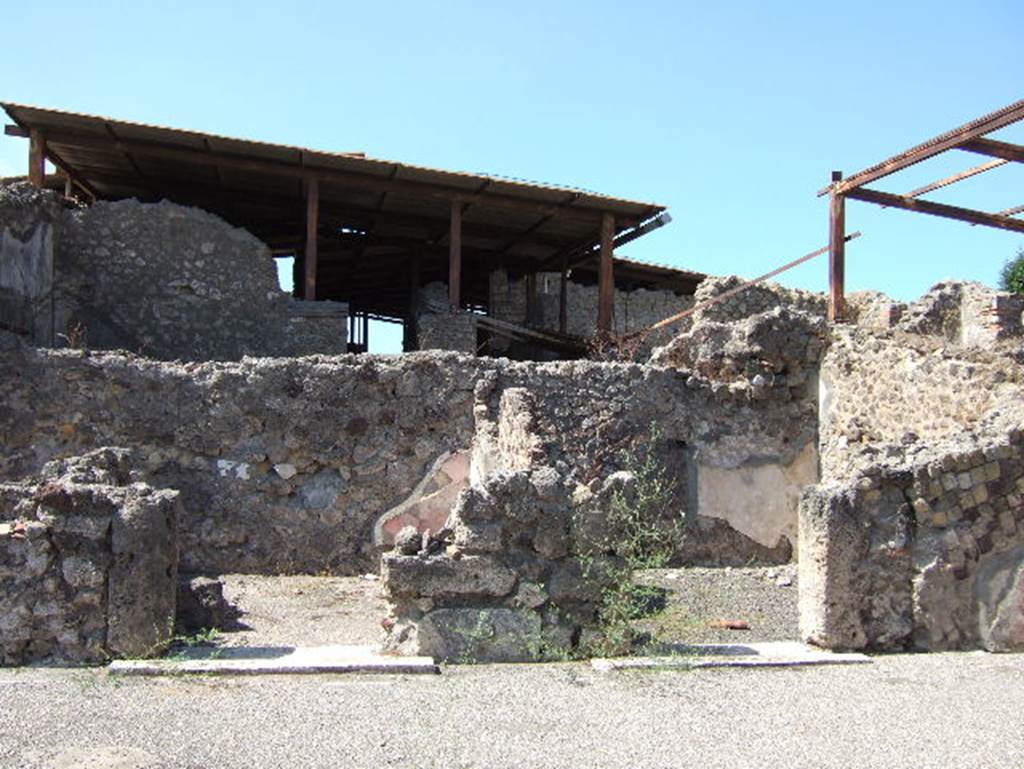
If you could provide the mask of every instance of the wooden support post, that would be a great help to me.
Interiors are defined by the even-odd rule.
[[[613,214],[607,212],[602,215],[600,240],[599,287],[597,329],[599,334],[609,335],[611,331],[614,300],[613,251],[613,243],[615,231],[615,222]]]
[[[306,232],[304,266],[304,298],[309,301],[316,301],[319,216],[319,187],[317,179],[313,177],[307,181],[306,196]]]
[[[559,299],[559,332],[563,334],[567,334],[567,292],[568,274],[569,270],[568,265],[568,258],[566,255],[562,261],[560,278]]]
[[[361,314],[361,338],[364,351],[368,352],[368,332],[369,314],[368,311]]]
[[[462,231],[462,218],[463,202],[459,199],[454,199],[451,205],[449,251],[449,302],[453,311],[458,311],[461,306],[461,289],[462,255],[461,241]]]
[[[46,143],[42,134],[37,130],[33,129],[30,134],[29,153],[29,165],[28,176],[30,183],[39,188],[44,187],[45,173]]]
[[[422,260],[422,253],[418,249],[412,256],[410,263],[409,278],[409,303],[408,316],[405,327],[405,336],[403,346],[404,351],[409,352],[418,349],[418,328],[420,272]]]
[[[829,274],[829,295],[828,316],[829,322],[841,322],[845,315],[845,296],[844,292],[845,276],[845,199],[844,195],[833,192],[830,199]],[[832,171],[832,179],[834,183],[842,180],[842,172]]]

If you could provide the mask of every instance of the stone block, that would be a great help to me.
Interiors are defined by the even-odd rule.
[[[417,631],[419,654],[453,662],[520,662],[537,660],[542,643],[541,616],[534,611],[499,608],[452,608],[433,610],[420,620]]]
[[[382,557],[382,581],[386,592],[393,598],[428,597],[438,600],[477,597],[503,597],[511,592],[516,582],[516,574],[493,557],[482,555],[467,555],[457,560],[449,557],[424,558],[388,553]]]
[[[125,490],[124,502],[113,518],[111,530],[112,561],[108,581],[107,647],[112,655],[127,657],[148,656],[158,651],[171,639],[175,615],[178,557],[177,527],[182,511],[179,492],[169,490],[156,491],[142,484],[135,484]]]

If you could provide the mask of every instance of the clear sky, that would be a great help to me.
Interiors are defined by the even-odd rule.
[[[669,206],[673,223],[623,249],[623,255],[711,273],[754,276],[827,243],[827,201],[814,196],[834,168],[851,173],[985,113],[1024,97],[1024,1],[841,2],[502,2],[257,2],[32,2],[0,0],[0,15],[8,32],[0,49],[0,99],[327,150],[352,151],[417,164],[569,185]],[[1024,242],[1020,235],[850,201],[847,227],[865,235],[847,248],[847,289],[874,288],[908,300],[947,276],[995,282],[1000,267]],[[933,195],[931,199],[993,211],[1024,204],[1024,167],[1013,163]],[[949,153],[877,185],[901,193],[986,159],[965,153]],[[825,290],[828,265],[823,257],[782,277],[786,285]],[[27,142],[0,137],[0,176],[25,172]],[[1024,124],[995,136],[1024,144]]]

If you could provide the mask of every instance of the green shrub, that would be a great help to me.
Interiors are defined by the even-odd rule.
[[[1000,289],[1010,292],[1020,294],[1024,294],[1024,248],[1018,248],[1016,256],[1006,262],[1002,269],[999,282]]]
[[[608,542],[609,550],[622,559],[624,566],[613,575],[612,584],[603,590],[600,608],[601,639],[580,651],[586,656],[617,656],[627,652],[635,637],[632,621],[664,609],[664,593],[656,588],[634,584],[631,579],[635,570],[665,567],[683,540],[684,531],[681,517],[675,518],[665,513],[678,507],[674,479],[655,452],[662,438],[657,426],[652,425],[649,437],[642,443],[636,443],[620,455],[621,467],[633,475],[634,483],[613,493],[608,514],[608,528],[615,541]],[[586,574],[590,569],[589,558],[580,558]]]

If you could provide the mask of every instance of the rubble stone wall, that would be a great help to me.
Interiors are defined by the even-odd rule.
[[[402,356],[348,356],[210,363],[161,362],[122,354],[24,349],[10,351],[0,369],[0,481],[35,475],[46,461],[106,445],[128,446],[137,452],[140,470],[153,486],[180,489],[186,513],[181,529],[183,568],[189,571],[316,572],[356,573],[376,567],[373,527],[382,514],[406,500],[442,454],[470,448],[475,434],[474,409],[496,408],[508,390],[525,389],[540,407],[533,416],[532,435],[548,464],[567,477],[593,479],[620,470],[619,448],[658,425],[668,461],[680,469],[688,452],[698,453],[703,466],[738,468],[749,462],[789,464],[815,437],[814,402],[794,399],[788,387],[763,387],[754,398],[747,389],[723,386],[686,371],[584,361],[540,364],[476,358],[449,353],[419,353]],[[526,450],[507,429],[503,441]]]
[[[831,343],[821,363],[819,420],[823,478],[840,478],[855,471],[861,464],[895,451],[900,454],[955,439],[960,433],[986,431],[993,421],[1006,420],[1024,390],[1024,373],[1014,358],[997,352],[951,347],[942,338],[886,332],[874,332],[852,327],[834,327]]]
[[[697,311],[693,316],[692,323],[707,322],[730,323],[780,307],[816,316],[825,316],[827,301],[824,294],[796,289],[787,288],[775,283],[766,282],[752,286],[717,303]],[[745,281],[737,276],[708,277],[699,286],[694,298],[695,304],[699,305],[741,285]]]
[[[120,656],[147,656],[159,651],[170,638],[174,622],[177,569],[176,525],[180,510],[179,493],[130,482],[124,462],[128,452],[103,449],[86,458],[49,464],[32,483],[0,484],[0,666],[41,660],[91,664]]]
[[[807,640],[833,648],[942,650],[983,647],[994,650],[1024,649],[1024,463],[1020,433],[1024,425],[1024,375],[1012,347],[973,348],[949,341],[963,331],[960,299],[974,292],[972,285],[942,284],[925,299],[915,303],[891,331],[837,326],[821,365],[819,424],[823,483],[806,490],[800,508],[801,630]]]
[[[38,191],[26,184],[0,186],[0,309],[15,306],[4,314],[24,314],[29,306],[34,319],[32,329],[15,328],[39,345],[121,349],[160,359],[237,359],[247,355],[274,356],[345,352],[346,332],[344,305],[337,305],[339,312],[314,318],[304,317],[278,285],[273,260],[267,247],[243,229],[234,228],[212,214],[164,201],[153,205],[131,200],[97,203],[89,207],[63,208],[53,193]]]
[[[619,335],[642,329],[692,306],[694,297],[677,294],[669,290],[642,289],[628,290],[616,289],[614,296],[612,332]],[[491,314],[497,319],[521,325],[527,323],[527,291],[525,279],[509,280],[506,272],[499,270],[492,273],[490,290]],[[586,285],[569,280],[567,286],[566,333],[584,338],[591,338],[595,334],[598,304],[598,286]],[[554,331],[559,330],[559,302],[561,277],[559,272],[543,272],[536,275],[536,300],[530,325]],[[651,343],[664,343],[671,336],[669,331],[669,336],[660,335]]]
[[[1017,428],[1005,436],[961,451],[932,451],[913,462],[877,465],[851,479],[830,482],[807,490],[800,511],[800,610],[802,635],[811,642],[831,648],[909,649],[930,650],[985,648],[994,651],[1024,651],[1024,468],[1022,432]]]

